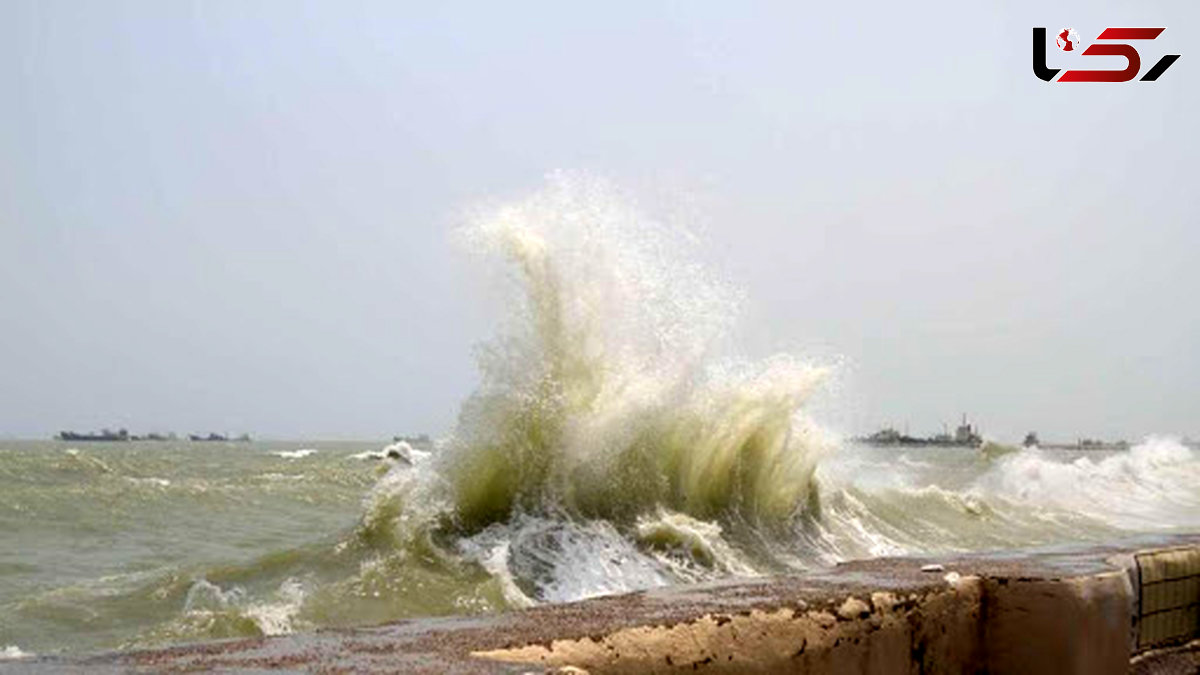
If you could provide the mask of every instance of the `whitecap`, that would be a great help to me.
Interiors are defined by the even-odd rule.
[[[243,614],[253,620],[260,630],[267,636],[283,635],[293,632],[295,628],[294,622],[306,596],[303,584],[295,578],[289,578],[282,583],[276,593],[276,601],[252,604],[245,608]]]
[[[1132,530],[1157,530],[1193,528],[1200,524],[1200,494],[1195,487],[1200,481],[1200,465],[1194,452],[1174,439],[1152,437],[1128,450],[1095,457],[1085,456],[1069,459],[1048,451],[1029,449],[1003,457],[979,482],[981,489],[1038,508],[1082,514],[1118,528]]]
[[[171,481],[168,479],[156,477],[125,477],[129,482],[140,485],[146,485],[164,488],[170,487]]]
[[[414,448],[407,441],[397,441],[379,450],[365,451],[351,455],[352,459],[367,460],[395,460],[411,465],[423,461],[432,455],[428,452]]]
[[[313,448],[302,448],[297,450],[287,451],[275,451],[270,454],[286,459],[301,459],[312,455],[318,452],[318,450]]]
[[[0,660],[11,660],[27,658],[32,658],[34,654],[21,650],[17,645],[9,645],[0,650]]]

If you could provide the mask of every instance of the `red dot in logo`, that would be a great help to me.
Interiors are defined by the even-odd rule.
[[[1079,42],[1078,35],[1073,28],[1064,28],[1057,36],[1056,42],[1059,49],[1066,51],[1071,51],[1075,50]]]

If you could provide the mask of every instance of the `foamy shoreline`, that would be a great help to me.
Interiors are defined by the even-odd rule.
[[[149,672],[202,669],[349,670],[355,672],[525,672],[571,666],[591,672],[681,672],[701,668],[731,672],[941,672],[986,669],[990,672],[1126,673],[1133,658],[1139,672],[1155,672],[1156,654],[1145,649],[1163,644],[1163,636],[1197,630],[1194,609],[1166,622],[1145,617],[1170,615],[1169,599],[1152,595],[1154,586],[1178,577],[1179,569],[1200,575],[1200,534],[1134,538],[1099,546],[1038,549],[934,558],[882,558],[844,563],[826,572],[665,588],[482,617],[455,617],[405,621],[374,628],[321,631],[280,637],[218,642],[72,658],[45,657],[0,663],[0,671],[57,672]]]

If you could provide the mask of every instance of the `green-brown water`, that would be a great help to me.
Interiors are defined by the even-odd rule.
[[[817,567],[842,559],[893,554],[990,549],[1099,540],[1133,533],[1187,530],[1200,525],[1200,465],[1193,450],[1160,438],[1119,453],[1071,453],[1025,450],[990,460],[968,449],[843,447],[824,460],[813,477],[820,497],[783,528],[725,511],[701,518],[660,503],[590,515],[543,493],[544,505],[515,509],[504,519],[483,528],[419,514],[450,511],[397,502],[402,484],[439,463],[436,456],[411,465],[376,458],[381,443],[80,443],[7,441],[0,443],[0,649],[8,654],[72,652],[378,623],[405,617],[483,612],[728,575],[748,575]]]
[[[301,613],[305,583],[336,582],[354,574],[362,553],[347,545],[335,552],[361,516],[364,495],[376,480],[379,463],[354,456],[380,447],[380,443],[111,443],[1,442],[0,447],[0,648],[13,644],[26,651],[83,650],[173,640],[287,631],[306,622],[339,623],[372,616],[368,608],[359,607],[351,617],[335,601],[320,605],[319,594],[309,595]],[[414,603],[413,611],[445,611],[446,607]]]
[[[414,616],[487,612],[698,580],[788,572],[860,557],[1006,548],[1098,540],[1132,534],[1200,528],[1200,464],[1194,451],[1169,438],[1150,438],[1122,453],[1069,453],[1009,448],[875,448],[845,443],[810,412],[809,403],[837,368],[787,354],[752,360],[739,354],[732,333],[738,294],[685,256],[689,240],[646,218],[613,188],[581,177],[556,176],[545,191],[472,217],[461,239],[485,261],[504,264],[496,279],[506,313],[495,338],[478,349],[480,385],[461,407],[457,424],[429,453],[400,448],[408,460],[379,459],[380,443],[0,443],[0,657],[117,648],[376,623]]]

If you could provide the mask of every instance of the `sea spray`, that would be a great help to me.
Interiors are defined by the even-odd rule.
[[[1173,438],[1151,437],[1126,451],[1096,458],[1083,454],[1068,462],[1036,448],[1004,457],[980,482],[981,488],[996,498],[1027,502],[1053,514],[1064,513],[1079,514],[1135,531],[1153,531],[1176,526],[1181,518],[1191,518],[1200,524],[1200,467],[1194,451]]]
[[[542,192],[472,217],[461,237],[480,253],[497,254],[515,269],[519,290],[503,333],[480,350],[481,388],[464,404],[455,436],[438,467],[451,492],[456,521],[467,532],[510,518],[517,511],[539,512],[553,507],[578,516],[627,522],[660,506],[705,519],[731,514],[778,523],[797,515],[805,506],[818,456],[829,443],[801,409],[826,371],[785,355],[754,364],[722,352],[736,313],[736,296],[696,264],[680,259],[673,230],[643,215],[614,187],[585,175],[555,174]]]
[[[458,236],[484,265],[498,264],[509,273],[502,302],[508,313],[496,337],[479,347],[480,386],[462,405],[457,426],[432,457],[394,464],[371,492],[354,538],[341,546],[348,554],[418,562],[451,576],[472,576],[471,564],[494,579],[509,606],[561,601],[676,582],[783,569],[769,542],[792,540],[795,522],[820,515],[815,473],[819,458],[833,447],[829,437],[804,413],[803,405],[826,377],[826,370],[786,354],[755,362],[739,358],[730,348],[738,295],[680,253],[688,247],[687,236],[640,213],[627,196],[605,182],[581,175],[555,174],[544,189],[527,198],[472,214]]]

